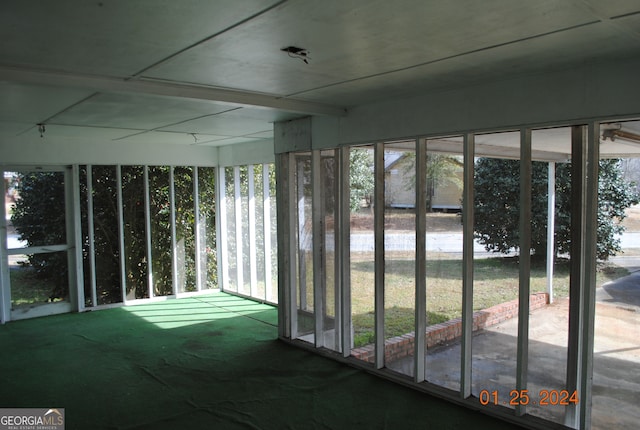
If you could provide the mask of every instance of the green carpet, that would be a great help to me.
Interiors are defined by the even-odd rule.
[[[66,407],[67,429],[439,429],[510,429],[514,426],[391,383],[350,367],[299,349],[277,340],[277,312],[275,308],[222,293],[212,295],[76,314],[69,314],[15,322],[0,327],[0,407]]]

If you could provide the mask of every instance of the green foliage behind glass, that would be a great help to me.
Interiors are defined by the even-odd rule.
[[[476,161],[474,182],[475,202],[475,237],[489,251],[507,254],[519,246],[519,184],[520,176],[518,160],[511,160],[488,158],[481,158]],[[600,160],[597,242],[597,258],[604,261],[621,250],[618,236],[625,230],[621,223],[625,216],[625,209],[638,202],[638,196],[631,184],[623,180],[619,167],[619,159]],[[547,203],[548,163],[534,162],[532,166],[532,212],[531,217],[532,249],[535,255],[544,256],[546,251]],[[571,194],[571,163],[557,164],[556,173],[556,213],[555,230],[557,254],[570,254]]]

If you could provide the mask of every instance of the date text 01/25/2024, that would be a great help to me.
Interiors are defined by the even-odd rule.
[[[497,405],[501,404],[505,405],[514,406],[538,405],[543,406],[557,405],[566,406],[578,404],[579,400],[577,391],[570,392],[566,390],[540,390],[537,399],[531,397],[529,390],[525,389],[519,390],[511,390],[509,394],[509,401],[499,401],[499,391],[490,391],[485,389],[480,391],[479,396],[479,402],[483,405],[493,404]]]

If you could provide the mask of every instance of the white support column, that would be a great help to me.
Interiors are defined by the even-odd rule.
[[[120,260],[119,258],[120,265],[120,278],[122,293],[122,301],[126,304],[128,300],[127,294],[126,273],[125,254],[124,231],[123,208],[122,183],[121,165],[116,165],[117,197],[118,223],[119,244]]]
[[[325,331],[324,320],[326,312],[326,277],[325,232],[324,207],[323,203],[324,197],[324,191],[322,182],[321,167],[321,155],[319,150],[313,150],[311,157],[312,201],[312,233],[313,283],[314,309],[315,324],[314,337],[316,347],[324,347],[324,333]]]
[[[291,331],[292,326],[291,322],[292,314],[291,298],[295,285],[295,259],[291,248],[292,242],[291,237],[295,235],[295,229],[291,229],[292,223],[290,219],[292,200],[288,200],[293,192],[290,171],[291,154],[276,154],[275,165],[277,196],[277,238],[279,245],[277,254],[278,264],[278,336],[282,338],[293,338]]]
[[[193,182],[194,219],[195,249],[196,288],[197,292],[202,290],[202,242],[200,212],[199,189],[199,182],[198,167],[193,165],[193,176],[192,174]]]
[[[600,127],[599,123],[590,123],[588,127],[586,162],[585,218],[584,257],[584,283],[582,291],[582,319],[581,332],[583,341],[580,353],[581,369],[580,377],[581,395],[579,406],[579,428],[586,430],[591,428],[593,369],[595,326],[596,300],[596,283],[597,229],[598,221],[597,217],[598,199]]]
[[[518,329],[517,346],[516,388],[520,393],[527,389],[528,361],[529,329],[530,287],[531,250],[532,175],[532,157],[531,140],[532,134],[531,129],[522,129],[520,133],[520,193],[519,246],[520,250],[519,261]],[[526,405],[518,403],[515,410],[517,416],[523,416],[526,412]]]
[[[269,165],[265,163],[262,166],[263,190],[263,218],[264,240],[264,266],[265,288],[265,300],[268,302],[273,302],[272,291],[272,279],[271,228],[271,203],[269,173]]]
[[[384,224],[385,196],[384,159],[384,144],[380,142],[375,144],[374,159],[374,180],[375,184],[374,193],[374,225],[375,257],[375,327],[374,331],[375,335],[375,365],[376,369],[382,369],[385,365],[385,335],[384,331],[385,307],[385,283],[384,285],[385,255]]]
[[[146,247],[147,269],[147,280],[148,294],[149,298],[154,298],[153,270],[152,257],[151,223],[150,208],[149,167],[145,164],[144,169],[144,193],[145,215],[145,231]]]
[[[556,167],[555,162],[548,162],[548,184],[547,231],[547,260],[546,265],[547,287],[547,291],[549,299],[549,303],[553,303],[554,299],[553,286],[555,256],[555,201],[556,197],[555,184],[555,175]]]
[[[217,167],[218,179],[215,192],[217,201],[217,212],[216,216],[218,265],[218,286],[222,292],[228,287],[229,266],[228,249],[228,233],[227,216],[226,193],[226,184],[225,167]]]
[[[175,181],[174,174],[174,166],[169,166],[169,187],[170,209],[171,246],[172,256],[172,294],[175,295],[178,293],[178,255],[177,248],[176,215]]]
[[[343,266],[343,250],[341,246],[341,234],[343,225],[342,218],[342,210],[343,200],[342,195],[343,171],[341,167],[342,153],[338,148],[333,151],[333,161],[334,181],[332,189],[334,205],[332,212],[334,223],[332,239],[333,253],[333,282],[332,286],[334,301],[333,308],[334,322],[333,329],[335,334],[332,349],[337,352],[342,352],[343,323],[344,317],[341,311],[343,297],[342,290]],[[327,307],[329,300],[327,296]],[[324,209],[323,214],[325,213],[326,209]],[[327,238],[325,233],[325,239]]]
[[[462,275],[463,283],[462,312],[461,366],[461,375],[460,394],[463,399],[471,396],[472,370],[472,346],[473,324],[473,284],[474,254],[473,249],[474,239],[473,235],[474,225],[474,166],[475,138],[473,134],[465,134],[464,139],[464,169],[463,206],[462,210],[463,222],[463,271]]]
[[[245,293],[244,288],[243,265],[244,265],[243,254],[242,221],[242,206],[240,180],[240,166],[233,166],[234,174],[234,203],[235,225],[236,253],[237,293]]]
[[[350,174],[350,164],[349,147],[343,147],[338,150],[339,154],[337,166],[337,170],[340,171],[340,176],[338,198],[336,199],[340,204],[337,216],[339,223],[339,229],[337,233],[339,238],[335,248],[341,252],[336,254],[336,266],[341,268],[339,277],[341,300],[339,312],[341,317],[341,326],[342,354],[344,358],[350,356],[353,347],[352,326],[352,306],[351,302],[350,263],[350,184],[349,180]]]
[[[250,274],[250,293],[251,297],[258,298],[257,286],[257,254],[255,237],[256,239],[256,226],[255,213],[256,209],[255,200],[255,188],[254,165],[247,165],[248,177],[248,217],[249,239],[249,252]]]
[[[95,253],[95,234],[94,217],[93,194],[92,165],[86,165],[87,173],[86,177],[87,185],[87,221],[88,229],[89,251],[89,264],[91,288],[92,306],[94,307],[98,305],[97,298],[97,279]]]
[[[81,200],[80,199],[80,169],[78,165],[73,165],[71,172],[71,208],[72,206],[71,226],[73,233],[72,237],[73,241],[69,242],[73,247],[73,267],[73,272],[70,271],[70,276],[74,281],[76,304],[74,307],[79,313],[85,310],[85,298],[83,268],[82,235]]]
[[[565,419],[565,426],[576,428],[585,429],[581,424],[580,417],[584,401],[583,394],[582,377],[584,373],[583,352],[585,337],[583,330],[585,316],[583,312],[585,293],[585,245],[584,241],[586,237],[586,201],[587,149],[586,131],[585,126],[573,126],[571,133],[571,148],[572,152],[571,165],[571,249],[570,274],[568,346],[567,357],[567,390],[571,393],[578,390],[580,405],[572,404],[566,406]]]
[[[298,248],[298,239],[296,234],[300,221],[298,217],[299,212],[297,208],[298,197],[295,189],[300,186],[297,169],[297,162],[295,154],[288,154],[283,162],[288,165],[287,177],[288,181],[286,205],[279,205],[278,215],[287,211],[288,231],[289,233],[287,251],[289,274],[288,273],[289,283],[286,287],[290,295],[289,300],[290,332],[290,338],[295,340],[298,336],[298,295],[297,286],[300,281],[297,273],[303,269],[298,266],[300,259],[297,258],[296,254],[301,252]],[[280,269],[283,264],[279,264]]]
[[[3,206],[2,215],[0,222],[0,323],[4,324],[10,320],[11,301],[10,282],[8,262],[7,251],[7,222],[5,210]],[[8,194],[5,186],[5,181],[3,180],[0,188],[4,197]],[[5,170],[0,169],[3,179]]]
[[[415,172],[416,176],[416,203],[415,207],[416,213],[416,228],[415,295],[415,311],[414,376],[414,381],[418,383],[423,382],[426,376],[425,372],[426,342],[425,336],[427,323],[426,316],[426,303],[427,299],[426,290],[426,178],[426,141],[422,140],[416,140],[416,168]]]

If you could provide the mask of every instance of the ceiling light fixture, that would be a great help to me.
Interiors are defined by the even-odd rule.
[[[310,51],[306,49],[293,46],[287,46],[289,47],[282,48],[281,51],[285,52],[292,58],[297,58],[302,60],[305,64],[309,64],[308,60],[310,59],[309,55]]]
[[[41,124],[37,124],[39,133],[40,133],[40,137],[43,138],[43,136],[46,130],[44,124],[40,123]]]

